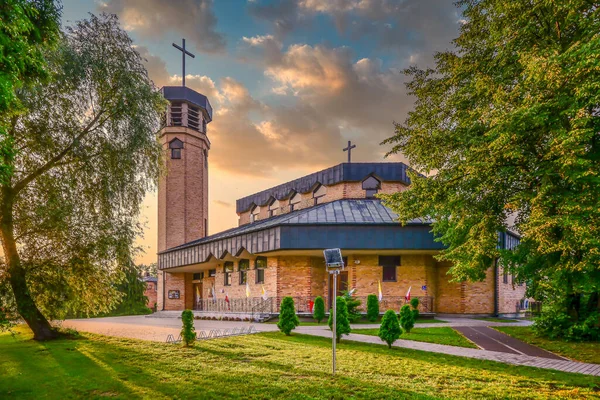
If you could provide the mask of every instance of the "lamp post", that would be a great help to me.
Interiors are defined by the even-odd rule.
[[[337,275],[345,268],[340,248],[330,249],[324,250],[325,263],[327,272],[332,275],[333,281],[333,304],[332,311],[333,315],[332,322],[332,376],[335,376],[336,366],[336,341],[337,337],[336,333],[337,327],[337,317],[336,313],[337,299]]]

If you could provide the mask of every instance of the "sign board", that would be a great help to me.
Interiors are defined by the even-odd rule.
[[[171,299],[180,299],[180,291],[178,290],[169,290],[168,293],[168,298]]]
[[[421,287],[422,291],[426,291],[427,290],[427,286],[425,285],[424,285]]]

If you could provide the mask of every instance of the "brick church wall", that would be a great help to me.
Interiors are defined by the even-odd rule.
[[[526,286],[524,284],[519,286],[517,282],[514,281],[511,275],[507,275],[507,283],[504,283],[503,274],[503,268],[499,266],[498,278],[499,303],[498,312],[500,314],[513,314],[517,312],[516,306],[519,301],[525,298]]]

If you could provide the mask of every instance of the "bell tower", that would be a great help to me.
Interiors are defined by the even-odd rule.
[[[158,252],[207,236],[208,226],[208,153],[211,146],[207,136],[207,125],[212,121],[212,109],[207,97],[187,87],[182,86],[178,87],[166,86],[161,89],[164,96],[169,102],[166,118],[166,125],[160,133],[160,142],[164,150],[165,170],[159,182],[158,195]]]

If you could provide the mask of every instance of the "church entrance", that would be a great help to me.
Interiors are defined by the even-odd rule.
[[[202,294],[202,283],[194,283],[194,292],[193,290],[194,296],[194,309],[200,311],[204,310],[203,309]]]
[[[336,296],[341,296],[343,291],[348,291],[348,271],[343,271],[338,275],[337,284],[337,292]],[[332,301],[334,297],[333,294],[333,275],[329,275],[329,284],[328,293],[329,293],[328,297],[329,309],[331,309],[333,305]]]

